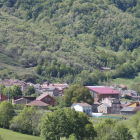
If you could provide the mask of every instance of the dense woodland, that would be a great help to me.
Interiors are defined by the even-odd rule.
[[[140,18],[139,14],[140,0],[134,0],[131,1],[127,0],[74,0],[24,0],[0,0],[0,58],[1,70],[6,68],[2,65],[3,63],[17,67],[28,68],[33,67],[34,71],[45,79],[50,79],[56,82],[64,82],[85,85],[95,85],[100,82],[119,77],[127,77],[140,71],[140,56],[139,58],[140,50],[140,36],[139,38],[140,30]],[[106,73],[101,73],[98,68],[103,67],[110,67],[113,71]],[[14,77],[25,79],[25,76],[19,77],[15,72]],[[1,79],[7,77],[8,73],[1,75]]]

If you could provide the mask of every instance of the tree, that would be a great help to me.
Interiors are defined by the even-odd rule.
[[[44,117],[43,122],[42,120],[41,137],[42,135],[45,139],[52,140],[56,140],[54,139],[60,140],[61,137],[67,137],[65,138],[74,137],[71,135],[75,135],[76,139],[79,140],[92,140],[96,136],[96,132],[94,130],[93,124],[90,122],[88,117],[85,113],[81,113],[77,112],[73,109],[67,108],[63,109],[59,109],[53,112],[49,113],[47,113]],[[88,131],[88,136],[87,133],[87,129]]]
[[[28,86],[28,87],[24,94],[27,96],[29,96],[35,93],[35,90],[33,86]]]
[[[11,103],[7,101],[3,101],[0,105],[0,127],[9,128],[10,122],[13,117],[13,113],[14,113],[13,107]]]
[[[35,72],[40,75],[41,75],[42,71],[41,65],[37,65],[35,69]]]
[[[94,139],[99,140],[128,140],[132,139],[132,135],[129,130],[124,124],[120,124],[110,119],[107,119],[101,123],[99,123],[99,124],[95,126],[95,129],[97,133],[97,137]]]
[[[15,85],[11,88],[13,96],[22,96],[22,92],[19,86],[17,85]]]
[[[4,91],[5,86],[6,85],[2,84],[0,86],[0,93],[4,94],[3,93],[3,89]]]
[[[77,140],[75,134],[72,134],[70,135],[68,140]]]
[[[23,111],[16,117],[12,120],[10,127],[13,131],[17,131],[22,133],[36,135],[40,135],[40,125],[39,125],[41,121],[42,116],[43,114],[37,112],[36,108],[33,106],[32,106],[28,108],[26,107],[24,107]],[[44,113],[43,111],[42,113]]]
[[[132,96],[127,95],[126,93],[124,96],[125,99],[129,99],[130,101],[131,97]]]
[[[8,95],[10,99],[11,97],[12,99],[13,95],[12,91],[10,87],[7,87],[3,89],[3,94],[7,96],[8,98]],[[9,91],[9,96],[8,94]]]
[[[82,85],[82,87],[75,85],[73,85],[68,88],[70,89],[65,90],[64,93],[65,94],[64,98],[64,102],[65,106],[69,107],[70,106],[74,103],[77,102],[85,102],[91,105],[94,103],[94,98],[92,97],[90,92],[88,88],[87,87],[83,87]]]

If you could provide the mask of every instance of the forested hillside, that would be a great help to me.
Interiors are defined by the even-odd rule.
[[[91,85],[96,84],[101,81],[119,77],[126,77],[140,71],[140,35],[139,37],[140,31],[140,0],[66,0],[0,0],[0,63],[27,68],[31,67],[35,67],[35,72],[47,79],[51,79],[55,81],[72,83],[84,85]],[[113,71],[105,73],[98,71],[101,66],[110,67]]]

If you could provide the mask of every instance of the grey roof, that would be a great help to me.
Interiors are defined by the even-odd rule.
[[[137,96],[137,92],[133,90],[126,90],[122,91],[122,93],[127,94],[127,93],[131,93],[132,96]]]
[[[135,107],[124,107],[119,111],[133,111]]]
[[[121,104],[127,104],[127,102],[125,101],[121,101]]]
[[[44,89],[46,90],[44,91],[52,91],[57,88],[55,87],[48,87]]]
[[[106,103],[102,103],[107,107],[112,107]]]
[[[87,103],[74,103],[74,105],[73,103],[71,107],[77,104],[83,107],[93,107]]]

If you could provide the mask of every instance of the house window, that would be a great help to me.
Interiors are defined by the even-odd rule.
[[[52,100],[50,99],[52,98],[48,98],[48,101]]]
[[[47,98],[45,98],[45,101],[47,101]]]

